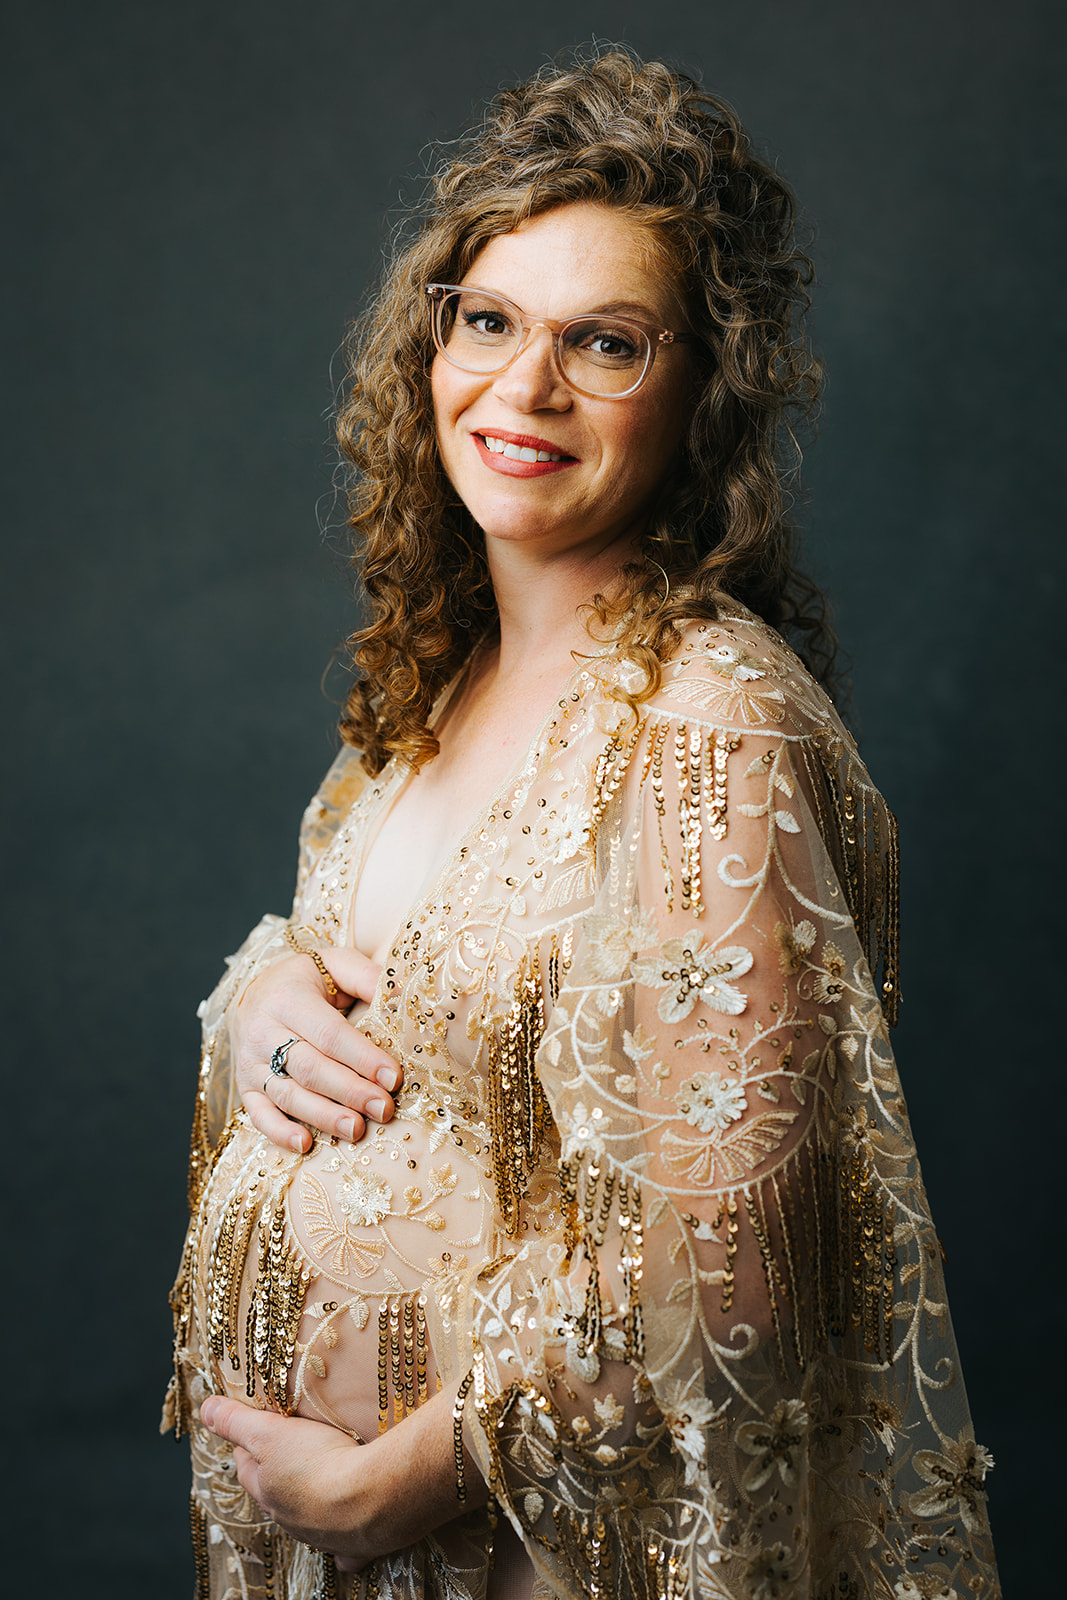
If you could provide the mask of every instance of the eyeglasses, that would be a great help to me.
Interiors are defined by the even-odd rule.
[[[505,370],[525,348],[532,329],[543,327],[554,336],[554,360],[558,371],[568,385],[583,395],[598,398],[626,398],[637,391],[651,368],[659,346],[686,341],[688,336],[608,313],[593,313],[562,321],[529,316],[507,298],[473,288],[430,283],[425,291],[433,303],[433,332],[438,351],[452,365],[468,373],[493,374]]]

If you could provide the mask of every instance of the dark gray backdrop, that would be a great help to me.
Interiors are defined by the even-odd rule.
[[[14,553],[7,679],[14,692],[5,739],[24,778],[4,788],[11,811],[5,1056],[11,1352],[4,1374],[16,1488],[14,1592],[172,1598],[188,1593],[184,1450],[153,1436],[170,1338],[165,1300],[183,1232],[184,1155],[197,1052],[195,1005],[260,912],[287,908],[299,811],[334,748],[320,677],[353,612],[341,565],[327,445],[331,355],[370,278],[429,142],[459,132],[483,95],[582,40],[617,37],[703,73],[782,163],[818,229],[817,341],[830,372],[822,439],[810,460],[809,561],[832,592],[853,669],[866,757],[903,822],[906,1003],[897,1045],[940,1232],[979,1436],[998,1457],[991,1502],[1008,1593],[1037,1594],[1053,1567],[1056,1363],[1047,1357],[1061,1295],[1058,1214],[1047,1173],[1062,1098],[1043,1093],[1042,1066],[1055,1071],[1052,865],[1058,839],[1052,600],[1060,579],[1061,375],[1054,352],[1064,293],[1053,208],[1063,164],[1054,105],[1064,69],[1059,1],[899,0],[878,6],[843,0],[542,1],[535,7],[328,0],[22,0],[4,7],[14,31],[2,97],[15,185],[5,212],[5,535]]]

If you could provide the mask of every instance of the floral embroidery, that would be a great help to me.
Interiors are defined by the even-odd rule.
[[[670,938],[663,944],[661,957],[634,962],[633,971],[637,981],[647,986],[668,989],[658,1004],[658,1014],[666,1023],[682,1020],[690,1014],[699,1000],[716,1011],[732,1015],[741,1015],[747,1004],[747,997],[728,980],[748,972],[754,963],[751,952],[739,946],[705,950],[703,935]]]
[[[589,814],[577,806],[568,806],[556,816],[547,821],[540,833],[540,844],[546,855],[559,865],[569,861],[588,845],[590,822]]]
[[[747,1100],[742,1086],[722,1079],[718,1074],[697,1074],[685,1086],[685,1098],[679,1104],[687,1122],[702,1132],[723,1131],[731,1123],[740,1119],[747,1107]]]
[[[777,1600],[786,1594],[793,1578],[793,1564],[790,1551],[779,1541],[762,1550],[750,1564],[745,1577],[746,1587],[751,1600]]]
[[[867,1400],[867,1418],[887,1450],[891,1452],[894,1448],[897,1432],[903,1428],[903,1418],[899,1408],[893,1402],[869,1393]]]
[[[564,1138],[562,1152],[563,1159],[567,1160],[583,1152],[595,1155],[604,1151],[604,1140],[602,1136],[609,1128],[609,1121],[600,1107],[594,1107],[592,1111],[579,1101],[574,1108],[574,1125]]]
[[[804,966],[816,940],[816,929],[810,921],[804,920],[792,927],[780,922],[775,926],[775,939],[779,949],[779,961],[782,972],[789,976],[799,972]]]
[[[698,707],[726,720],[740,720],[751,725],[782,721],[785,709],[785,696],[780,688],[762,683],[767,675],[765,667],[750,655],[729,644],[710,647],[707,652],[709,663],[717,673],[717,679],[689,676],[672,684],[669,691],[673,698]]]
[[[777,1470],[784,1485],[793,1486],[797,1481],[800,1451],[806,1439],[809,1420],[807,1411],[801,1401],[784,1399],[776,1405],[765,1422],[744,1423],[737,1429],[736,1440],[739,1448],[755,1458],[744,1470],[742,1482],[750,1492],[761,1488]]]
[[[846,987],[842,980],[845,970],[845,961],[841,951],[833,944],[828,942],[823,946],[822,957],[823,970],[816,974],[813,986],[813,994],[817,1002],[834,1004],[842,1001],[845,997]]]
[[[923,1572],[912,1574],[895,1582],[893,1593],[895,1600],[959,1600],[957,1590],[953,1587],[948,1569],[940,1563]]]
[[[984,1478],[994,1464],[991,1454],[967,1435],[955,1441],[945,1440],[942,1452],[926,1450],[917,1452],[914,1461],[916,1470],[930,1486],[913,1494],[910,1501],[913,1514],[927,1519],[958,1511],[968,1532],[980,1531],[983,1523],[985,1494]]]
[[[605,1398],[594,1400],[594,1411],[603,1428],[608,1429],[617,1428],[624,1421],[626,1413],[624,1407],[617,1403],[613,1394],[609,1394]]]
[[[338,1193],[338,1203],[350,1220],[358,1225],[368,1226],[380,1223],[392,1210],[392,1190],[383,1178],[359,1173],[349,1173],[343,1178]]]
[[[599,914],[590,914],[583,919],[583,926],[590,950],[590,967],[595,977],[611,983],[622,977],[636,952],[654,942],[658,932],[654,921],[646,914],[639,914],[626,921],[613,917]]]
[[[333,1272],[350,1272],[364,1278],[372,1275],[381,1262],[385,1252],[385,1245],[378,1239],[351,1234],[347,1220],[339,1226],[334,1215],[326,1188],[318,1179],[308,1173],[302,1173],[300,1180],[300,1209],[304,1219],[310,1248],[320,1260],[328,1262]]]
[[[664,1419],[677,1446],[685,1456],[694,1462],[702,1462],[706,1453],[706,1427],[716,1419],[716,1407],[706,1398],[694,1398],[677,1402],[678,1409],[664,1411]]]

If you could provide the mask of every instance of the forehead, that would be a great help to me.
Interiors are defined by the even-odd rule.
[[[650,319],[667,325],[680,314],[679,296],[649,228],[625,213],[588,202],[558,207],[522,223],[515,231],[492,239],[475,257],[462,281],[506,296],[526,311],[557,319],[620,302],[632,303],[635,315],[643,311]]]

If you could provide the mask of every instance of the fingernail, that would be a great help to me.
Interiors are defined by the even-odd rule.
[[[383,1099],[375,1098],[368,1101],[365,1108],[367,1115],[379,1122],[384,1119],[386,1107],[386,1103]]]
[[[304,1148],[303,1137],[299,1134],[294,1134],[290,1140],[290,1146],[295,1152],[299,1154],[304,1154]]]
[[[382,1087],[391,1092],[395,1089],[400,1080],[400,1074],[397,1068],[391,1067],[383,1067],[375,1073],[376,1080]]]
[[[338,1136],[350,1143],[356,1142],[356,1126],[354,1118],[347,1118],[337,1122]]]

